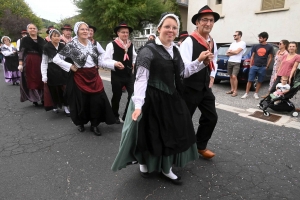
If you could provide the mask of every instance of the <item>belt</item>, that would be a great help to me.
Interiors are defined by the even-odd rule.
[[[254,66],[261,67],[265,67],[267,65],[256,65]]]

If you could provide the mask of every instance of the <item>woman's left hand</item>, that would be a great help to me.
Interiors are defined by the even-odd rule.
[[[132,119],[135,121],[137,121],[137,119],[141,113],[141,109],[135,109],[135,110],[132,115]]]
[[[74,72],[76,72],[78,68],[74,65],[72,65],[70,69]]]

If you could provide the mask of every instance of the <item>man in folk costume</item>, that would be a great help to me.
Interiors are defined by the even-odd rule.
[[[197,26],[196,30],[190,34],[180,46],[180,52],[186,68],[191,65],[197,65],[203,69],[184,80],[185,89],[184,93],[184,97],[192,117],[197,107],[201,112],[201,116],[199,120],[199,126],[197,132],[197,143],[198,153],[202,155],[203,158],[209,159],[215,156],[215,153],[207,149],[207,144],[212,135],[218,119],[215,106],[215,97],[211,89],[217,69],[217,47],[215,42],[210,35],[212,29],[214,24],[220,17],[219,13],[213,12],[207,5],[200,9],[198,13],[193,16],[191,22]]]
[[[72,25],[66,24],[61,28],[62,33],[61,38],[61,42],[65,44],[69,43],[72,39],[72,34],[73,30],[71,26]]]
[[[49,36],[49,31],[55,28],[53,27],[55,26],[51,25],[49,26],[48,27],[48,28],[46,32],[47,35],[45,39],[46,42],[50,42],[51,40]]]
[[[124,121],[131,96],[133,92],[134,86],[134,81],[133,68],[136,58],[137,54],[136,53],[133,45],[129,39],[129,35],[134,30],[125,23],[126,22],[121,22],[118,26],[114,28],[114,32],[118,37],[114,41],[109,43],[106,48],[106,52],[104,56],[104,61],[112,60],[117,62],[118,61],[124,65],[124,69],[121,70],[116,68],[115,71],[111,71],[111,79],[112,89],[113,95],[111,101],[113,111],[116,119],[116,123],[120,125],[119,110],[119,106],[122,94],[122,89],[124,85],[128,92],[128,98],[125,110],[123,114],[122,121]]]
[[[21,32],[21,36],[23,37],[17,40],[17,48],[16,46],[17,50],[18,51],[19,51],[21,40],[23,38],[27,36],[28,33],[27,30],[22,30]]]
[[[93,26],[89,24],[89,36],[88,38],[91,42],[97,49],[99,54],[101,55],[105,55],[102,53],[105,53],[105,51],[99,43],[100,42],[98,42],[93,38],[96,31],[97,31],[96,27]]]

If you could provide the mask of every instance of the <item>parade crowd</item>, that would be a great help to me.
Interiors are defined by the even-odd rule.
[[[158,36],[150,35],[147,43],[136,52],[133,43],[129,40],[129,36],[133,29],[123,21],[113,29],[117,37],[103,49],[99,43],[93,39],[94,34],[98,28],[84,22],[78,22],[73,26],[66,24],[61,28],[61,32],[52,26],[48,27],[47,32],[48,36],[44,39],[39,36],[37,27],[33,24],[29,24],[26,30],[21,31],[22,37],[17,43],[17,49],[11,44],[11,40],[7,35],[1,38],[2,45],[1,52],[4,56],[3,63],[5,81],[14,85],[20,85],[20,102],[31,101],[36,106],[43,105],[46,110],[56,112],[62,109],[66,116],[70,117],[80,133],[85,131],[85,125],[90,123],[89,130],[99,137],[103,134],[97,125],[104,122],[109,125],[114,124],[123,124],[122,133],[119,151],[112,165],[112,170],[117,171],[129,165],[139,163],[141,177],[147,178],[155,171],[161,173],[174,184],[182,184],[181,177],[172,172],[172,166],[183,167],[200,156],[206,159],[212,159],[216,154],[207,147],[218,120],[212,88],[217,70],[217,45],[210,33],[221,15],[212,11],[208,6],[204,6],[190,19],[196,28],[190,35],[185,30],[179,34],[180,24],[179,17],[171,13],[163,13],[158,23]],[[300,57],[296,54],[297,50],[297,43],[281,40],[278,52],[275,55],[274,75],[271,80],[269,92],[278,89],[276,85],[281,81],[281,88],[292,81],[293,74],[300,61]],[[265,31],[259,34],[259,45],[254,47],[251,59],[252,65],[246,90],[242,98],[247,98],[252,83],[257,75],[259,83],[253,97],[258,98],[257,94],[264,76],[274,54],[267,43],[268,35]],[[227,53],[230,57],[228,65],[228,71],[230,75],[231,90],[226,93],[237,97],[237,76],[243,51],[246,47],[245,42],[241,41],[242,31],[235,31],[234,40]],[[111,75],[112,97],[110,102],[106,94],[102,80],[99,74],[99,67],[110,69]],[[124,112],[120,116],[119,108],[124,86],[129,94]],[[201,111],[198,128],[195,134],[192,118],[197,108]],[[176,37],[181,38],[177,45],[173,42]],[[76,37],[71,37],[73,31]],[[282,95],[279,91],[276,95]]]

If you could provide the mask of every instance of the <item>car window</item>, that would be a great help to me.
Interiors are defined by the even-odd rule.
[[[222,55],[222,56],[226,55],[226,53],[229,48],[229,46],[225,46],[227,47],[220,47],[218,50],[218,55]]]
[[[229,48],[229,46],[225,46],[223,47],[221,46],[218,50],[218,55],[225,56],[227,51]],[[248,55],[252,48],[253,47],[247,46],[246,49],[245,53],[242,55],[244,56]]]

